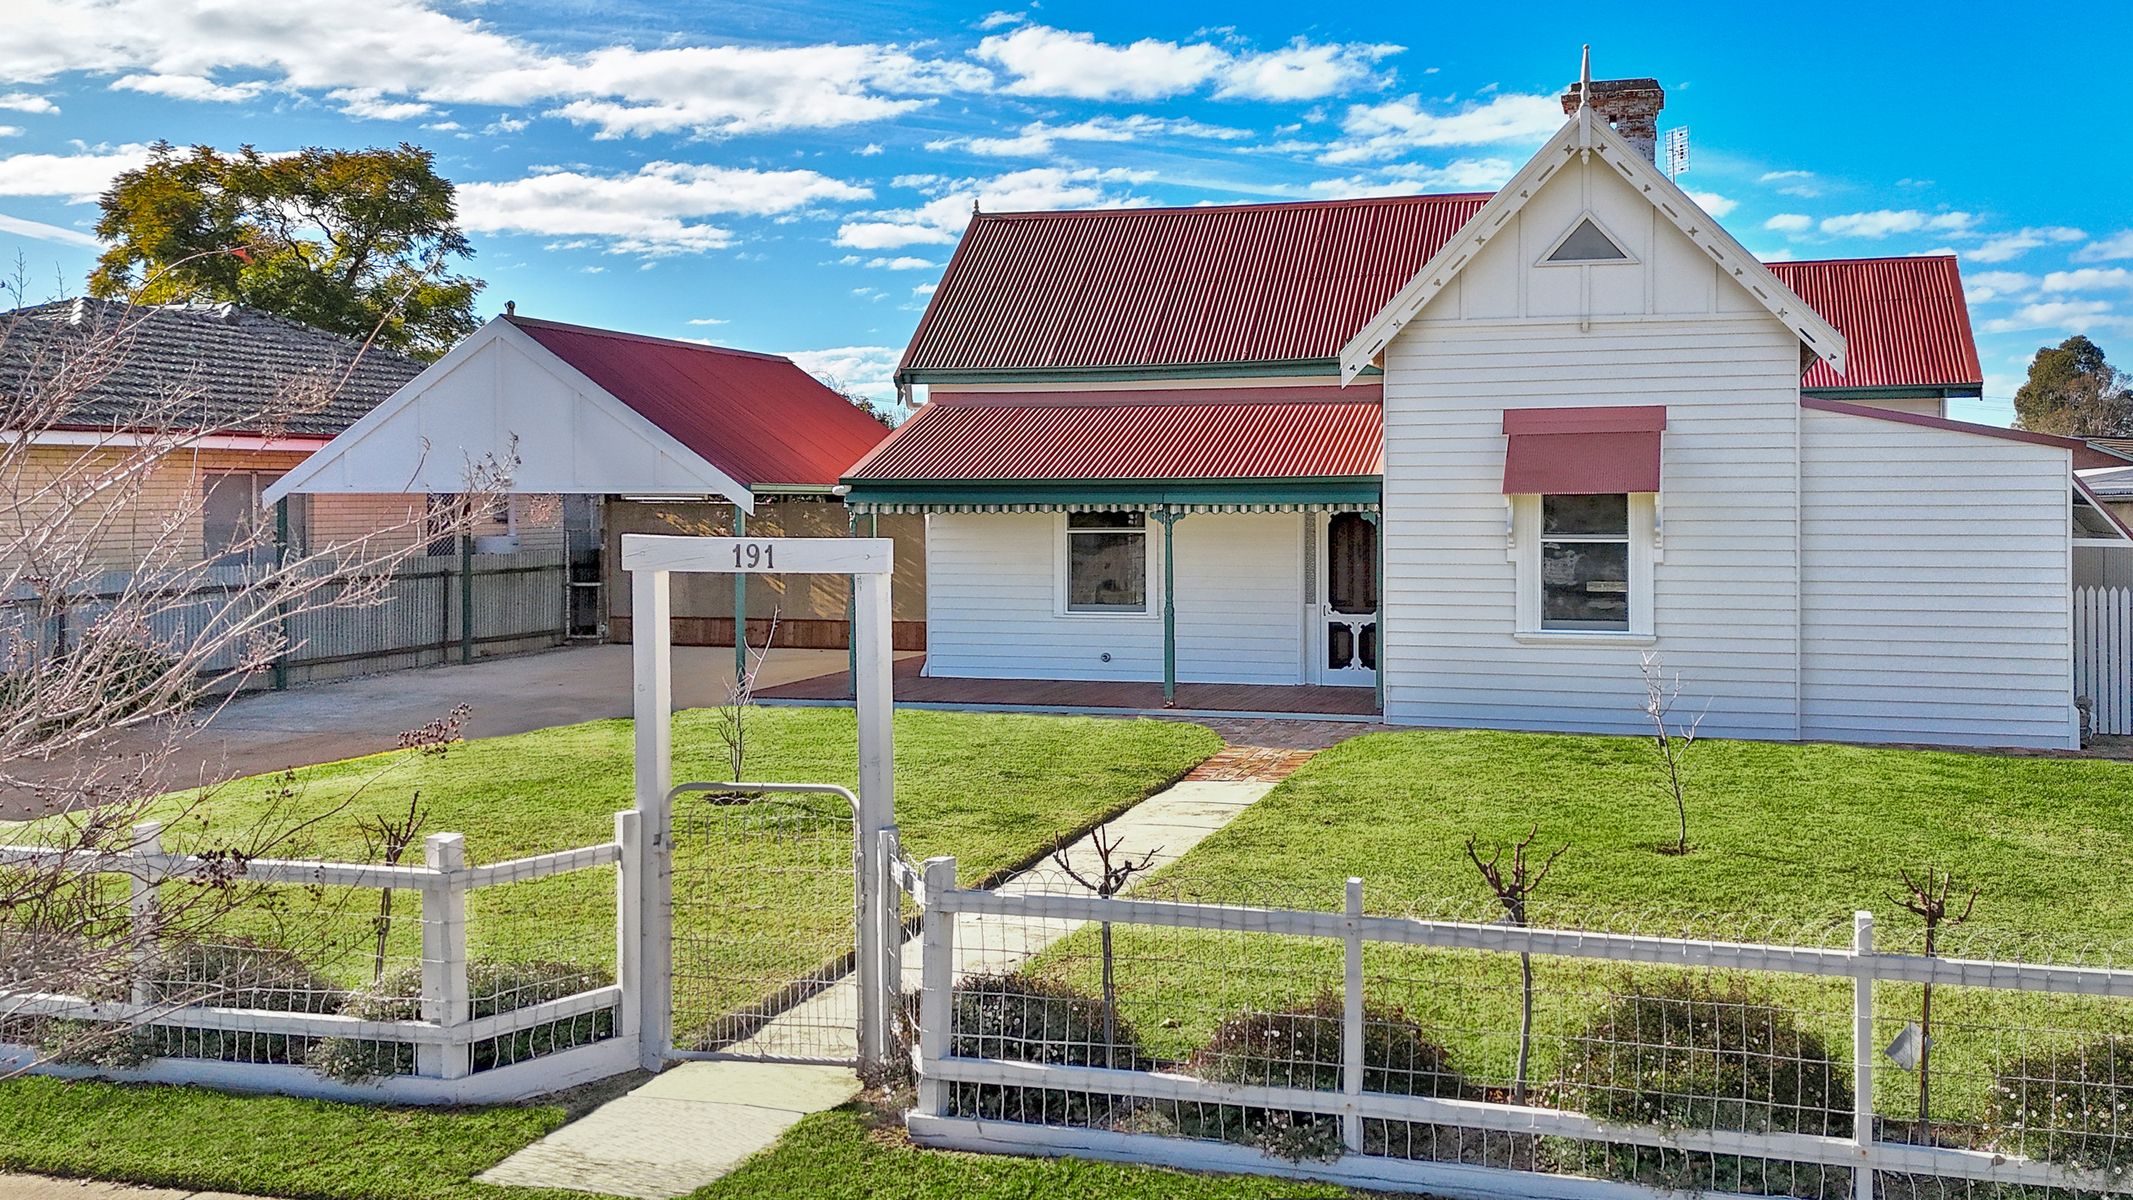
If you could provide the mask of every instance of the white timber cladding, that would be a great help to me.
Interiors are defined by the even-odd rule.
[[[1797,673],[1799,338],[1607,164],[1572,157],[1405,327],[1385,350],[1386,711],[1389,721],[1412,724],[1628,732],[1643,725],[1640,654],[1653,649],[1682,681],[1684,719],[1703,713],[1704,732],[1728,736],[1795,737]],[[1651,636],[1597,634],[1520,641],[1518,555],[1506,550],[1503,412],[1512,408],[1665,405],[1662,463],[1663,558],[1651,564]],[[1533,266],[1588,212],[1634,262],[1544,267]],[[1651,552],[1651,522],[1632,520],[1633,549]]]
[[[1161,523],[1148,522],[1149,604],[1146,614],[1061,613],[1058,602],[1063,566],[1063,513],[933,513],[926,518],[928,674],[945,677],[1161,681],[1163,662]],[[1299,683],[1303,672],[1302,513],[1190,514],[1178,520],[1174,568],[1177,581],[1175,619],[1178,680],[1185,682]]]
[[[2072,694],[2068,456],[2066,449],[1809,409],[1803,413],[1802,735],[1835,740],[2067,747],[2076,731]]]

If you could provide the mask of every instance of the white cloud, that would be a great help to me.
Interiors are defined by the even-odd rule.
[[[461,184],[458,190],[462,222],[476,232],[509,232],[594,238],[614,253],[669,254],[720,249],[732,243],[732,231],[699,219],[714,214],[759,215],[786,213],[818,202],[866,199],[872,191],[807,170],[766,171],[655,161],[633,174],[599,175],[573,170],[556,170],[502,183],[476,182]]]
[[[91,248],[101,248],[101,244],[95,237],[77,230],[0,213],[0,233]]]
[[[2113,306],[2106,301],[2052,301],[2025,305],[2010,316],[1985,322],[1983,328],[1991,334],[2045,328],[2082,332],[2099,326],[2117,323],[2111,317]]]
[[[912,292],[915,297],[929,297],[938,289],[938,282],[929,282],[913,285]]]
[[[45,96],[27,92],[17,91],[0,94],[0,110],[12,111],[35,115],[59,114],[60,108]]]
[[[893,402],[895,394],[893,374],[902,354],[902,348],[889,346],[846,346],[824,349],[783,351],[784,356],[830,386],[852,391],[880,402]]]
[[[995,11],[987,14],[976,22],[976,28],[987,30],[1022,24],[1029,20],[1027,14],[1004,11]]]
[[[2020,297],[2033,292],[2039,285],[2039,279],[2025,273],[2006,271],[1983,271],[1969,274],[1964,277],[1966,300],[1973,304]]]
[[[1883,210],[1844,214],[1823,218],[1819,224],[1820,231],[1826,235],[1871,238],[1881,238],[1893,235],[1925,231],[1948,233],[1969,231],[1977,221],[1975,215],[1967,212],[1928,213],[1917,210]]]
[[[930,269],[939,269],[939,264],[932,260],[924,257],[908,255],[891,257],[883,256],[862,259],[859,255],[845,256],[842,261],[844,265],[853,265],[876,269],[903,270]]]
[[[481,132],[486,135],[513,134],[523,131],[531,124],[525,118],[501,117],[485,126]]]
[[[842,224],[835,239],[838,245],[865,250],[890,249],[913,245],[953,243],[970,219],[973,202],[991,212],[1031,211],[1140,203],[1128,193],[1118,193],[1111,185],[1139,183],[1152,178],[1151,172],[1117,169],[1045,167],[1012,172],[987,179],[951,180],[936,176],[900,177],[896,185],[914,188],[932,197],[918,206],[875,212]]]
[[[1763,228],[1780,233],[1793,234],[1805,232],[1813,226],[1813,219],[1805,214],[1789,213],[1779,213],[1765,220]]]
[[[1964,257],[1974,261],[1989,263],[2005,262],[2021,256],[2031,250],[2050,243],[2063,243],[2081,240],[2087,236],[2083,231],[2067,227],[2050,226],[2025,228],[2011,234],[1993,236],[1964,252]]]
[[[2075,262],[2088,262],[2107,261],[2133,258],[2133,228],[2093,242],[2077,251],[2071,256]]]
[[[1092,34],[1062,30],[1042,25],[1026,25],[1005,34],[995,34],[982,40],[973,55],[996,65],[1015,78],[1006,89],[1017,94],[1093,99],[1154,99],[1192,91],[1213,80],[1229,61],[1228,53],[1207,43],[1185,44],[1146,38],[1123,46],[1097,42]]]
[[[19,136],[24,133],[24,129],[20,126],[8,125],[0,125],[0,137],[10,137]]]
[[[1321,161],[1334,164],[1375,161],[1397,157],[1417,147],[1486,144],[1544,139],[1555,132],[1564,120],[1558,100],[1551,96],[1507,94],[1448,113],[1428,112],[1419,96],[1413,95],[1377,104],[1351,106],[1342,119],[1342,136],[1321,155]]]
[[[134,74],[122,75],[110,85],[113,90],[123,90],[187,101],[222,103],[236,103],[252,99],[262,91],[265,85],[257,80],[230,84],[218,84],[206,76],[183,74]]]
[[[1012,78],[1006,90],[1018,94],[1087,99],[1154,99],[1185,94],[1213,84],[1216,97],[1291,102],[1318,99],[1348,91],[1371,80],[1376,62],[1400,47],[1367,43],[1314,43],[1299,37],[1281,50],[1234,52],[1206,41],[1180,42],[1146,38],[1123,44],[1100,42],[1090,33],[1022,23],[1011,31],[984,37],[972,55],[996,66]]]
[[[1441,166],[1417,164],[1390,164],[1370,176],[1360,175],[1316,181],[1308,185],[1308,191],[1315,195],[1338,197],[1398,195],[1432,191],[1484,191],[1496,189],[1516,171],[1516,164],[1501,158],[1462,158]]]
[[[1299,37],[1283,50],[1245,55],[1232,63],[1215,95],[1219,98],[1253,99],[1282,102],[1312,100],[1346,92],[1371,80],[1378,61],[1403,49],[1390,44],[1312,44]]]
[[[893,115],[950,90],[983,90],[993,78],[984,68],[959,58],[923,58],[895,45],[605,47],[565,54],[498,32],[493,24],[433,7],[424,0],[282,0],[271,6],[247,6],[239,17],[223,0],[108,0],[92,5],[66,0],[15,0],[10,15],[13,27],[38,30],[38,37],[0,40],[0,79],[35,83],[69,71],[210,79],[220,70],[238,70],[268,87],[330,96],[358,116],[397,119],[427,114],[411,106],[557,104],[561,113],[608,136],[680,130],[715,135],[795,128],[825,128]]]
[[[1688,191],[1687,195],[1711,217],[1721,218],[1727,215],[1737,207],[1737,202],[1719,193],[1704,191]]]
[[[939,139],[925,143],[928,150],[963,149],[982,156],[1035,156],[1050,153],[1059,142],[1129,142],[1153,137],[1168,136],[1227,141],[1243,140],[1252,136],[1248,130],[1212,125],[1186,118],[1162,118],[1139,113],[1121,117],[1100,116],[1070,124],[1054,125],[1040,120],[1024,125],[1016,135],[997,137],[955,137]]]
[[[148,147],[139,143],[120,146],[99,148],[74,154],[19,154],[0,157],[0,195],[60,197],[72,203],[92,203],[118,173],[141,166],[148,160]]]
[[[866,157],[880,156],[884,152],[884,148],[879,142],[866,144],[854,152],[859,156]]]
[[[691,318],[685,323],[689,325],[703,327],[724,325],[729,323],[728,319],[712,317]]]
[[[1814,198],[1822,195],[1822,187],[1815,172],[1797,169],[1767,171],[1758,177],[1758,183],[1772,186],[1781,194],[1805,198]]]
[[[354,118],[391,121],[406,120],[426,115],[434,111],[434,105],[421,101],[389,100],[379,88],[342,88],[327,93],[327,98],[339,102],[341,113]]]
[[[2069,271],[2056,271],[2048,273],[2043,277],[2042,286],[2045,291],[2054,292],[2109,290],[2133,287],[2133,269],[2085,267]]]

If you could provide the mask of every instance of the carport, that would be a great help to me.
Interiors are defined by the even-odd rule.
[[[782,356],[533,319],[507,311],[477,331],[265,491],[263,500],[279,505],[289,494],[388,493],[445,496],[470,490],[470,481],[499,472],[512,494],[594,497],[600,503],[718,504],[738,535],[766,502],[830,502],[840,474],[889,433],[882,424]],[[737,670],[743,660],[748,631],[747,576],[734,576],[732,631]],[[596,561],[591,579],[574,578],[574,586],[598,586],[603,573]],[[463,559],[475,550],[470,537],[460,539]],[[860,533],[856,519],[846,520],[844,532]]]

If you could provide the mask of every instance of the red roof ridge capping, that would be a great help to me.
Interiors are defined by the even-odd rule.
[[[1068,391],[1007,391],[959,390],[932,396],[928,405],[963,406],[1015,406],[1076,407],[1173,405],[1218,402],[1226,404],[1382,403],[1382,382],[1364,381],[1342,388],[1327,384],[1297,384],[1262,386],[1247,384],[1202,388],[1099,389]]]
[[[784,362],[792,362],[788,356],[742,349],[686,339],[668,338],[510,314],[503,318],[516,326],[529,329],[542,328],[593,336],[638,342],[689,350]]]
[[[1382,475],[1382,409],[1377,397],[1344,396],[1337,400],[1234,400],[1231,393],[1250,389],[1209,388],[1176,402],[1153,404],[1032,403],[1024,392],[1005,403],[930,402],[845,474],[849,481],[878,484],[945,481],[1016,482],[1020,483],[1131,480],[1246,480],[1366,478]]]
[[[2083,439],[1957,420],[1817,397],[1802,397],[1801,403],[1804,408],[1889,421],[1936,429],[2065,448],[2072,452],[2074,468],[2081,469],[2127,465],[2123,459],[2090,445]]]
[[[886,439],[890,430],[783,356],[513,316],[505,319],[565,363],[742,486],[752,489],[760,485],[834,486],[846,467]]]

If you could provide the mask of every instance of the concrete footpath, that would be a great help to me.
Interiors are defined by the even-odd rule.
[[[0,1174],[0,1200],[254,1200],[228,1193],[146,1187],[97,1181],[60,1179],[32,1175]]]
[[[666,1200],[711,1183],[774,1142],[806,1115],[838,1106],[858,1095],[860,1083],[849,1069],[772,1063],[690,1061],[671,1067],[656,1078],[514,1155],[477,1178],[487,1183],[604,1192],[646,1200]],[[1107,826],[1124,854],[1135,857],[1154,851],[1158,865],[1177,858],[1238,816],[1310,754],[1239,747],[1219,753],[1175,786],[1137,805]],[[813,1058],[856,1054],[856,1042],[833,1048],[822,1043],[825,1029],[840,1029],[849,1040],[856,1022],[857,986],[848,978],[778,1017],[733,1050],[738,1053],[802,1052]],[[957,975],[1012,970],[1079,926],[1075,922],[965,915],[957,919]],[[1047,861],[1002,885],[1002,889],[1087,894]],[[1086,878],[1096,874],[1093,837],[1085,837],[1067,849],[1067,860]],[[923,955],[915,938],[903,950],[905,987],[916,989]]]

